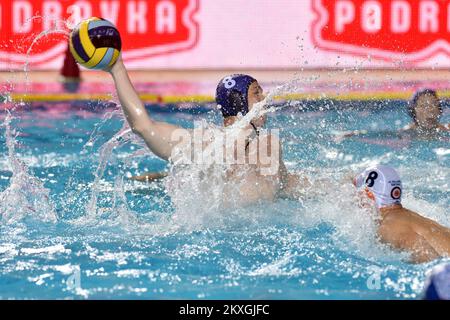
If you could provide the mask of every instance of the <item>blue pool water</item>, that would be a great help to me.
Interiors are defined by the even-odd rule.
[[[378,161],[395,166],[403,177],[405,193],[404,205],[449,226],[450,136],[445,136],[428,141],[377,133],[336,143],[333,138],[335,132],[352,129],[389,130],[403,127],[409,120],[401,102],[339,104],[330,102],[301,104],[281,109],[269,117],[268,128],[281,128],[285,162],[290,170],[305,170],[313,180],[327,179],[326,195],[300,202],[285,200],[238,209],[207,212],[202,203],[209,194],[194,195],[186,190],[186,196],[173,199],[162,182],[147,184],[130,181],[127,177],[149,171],[163,171],[168,165],[147,151],[139,140],[126,136],[107,142],[124,127],[121,113],[114,109],[78,102],[66,113],[67,105],[46,103],[27,111],[19,106],[9,127],[17,131],[17,138],[2,125],[0,143],[0,212],[4,215],[0,221],[0,299],[84,299],[122,298],[131,299],[197,298],[203,299],[412,299],[420,297],[426,270],[442,261],[419,265],[408,264],[406,254],[394,252],[376,242],[374,222],[356,204],[354,191],[346,176]],[[147,106],[155,118],[190,127],[200,118],[220,124],[220,116],[205,106],[189,112],[173,109],[169,114],[164,107]],[[450,122],[450,112],[446,107],[442,122]]]

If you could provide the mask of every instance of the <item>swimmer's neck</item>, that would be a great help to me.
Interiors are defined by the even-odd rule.
[[[403,210],[403,206],[400,204],[393,204],[395,205],[386,206],[378,208],[378,210],[382,218],[384,218],[390,213],[395,212],[399,210]]]
[[[224,121],[224,127],[228,127],[233,125],[234,124],[239,120],[238,117],[234,116],[230,116],[223,119]],[[249,129],[254,130],[257,134],[259,133],[259,129],[254,125],[252,121],[250,121],[245,129]]]

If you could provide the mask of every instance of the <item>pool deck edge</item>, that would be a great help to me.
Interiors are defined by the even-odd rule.
[[[214,101],[214,88],[218,80],[225,75],[238,72],[251,74],[256,78],[269,90],[279,85],[295,81],[295,89],[289,93],[278,96],[278,100],[306,100],[329,99],[349,101],[354,100],[402,100],[409,99],[414,91],[420,88],[429,87],[438,91],[440,96],[444,98],[450,98],[450,70],[360,70],[333,70],[222,70],[176,70],[130,71],[129,74],[143,101],[150,103],[178,103],[189,102],[206,103]],[[76,100],[96,100],[107,101],[114,100],[114,85],[111,77],[100,71],[82,71],[81,89],[73,91],[63,89],[65,84],[58,71],[32,71],[27,74],[18,72],[0,72],[0,101],[27,102],[36,102],[47,101],[64,102]],[[54,89],[49,88],[52,84]]]

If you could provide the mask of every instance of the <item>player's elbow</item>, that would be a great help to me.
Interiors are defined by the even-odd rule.
[[[130,122],[130,125],[132,132],[142,137],[148,134],[149,130],[151,130],[154,128],[153,123],[153,122],[149,120],[143,121],[142,119],[138,119],[138,121],[136,121]]]
[[[144,136],[146,129],[143,125],[139,124],[136,124],[131,126],[131,129],[133,133],[141,137]]]

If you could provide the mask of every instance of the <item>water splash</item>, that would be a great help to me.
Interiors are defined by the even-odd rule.
[[[86,216],[85,218],[89,221],[95,221],[99,218],[98,203],[98,198],[100,190],[99,186],[109,160],[110,160],[114,150],[127,143],[131,140],[132,133],[130,129],[126,126],[125,126],[99,149],[99,164],[96,171],[94,175],[94,181],[91,188],[91,195],[90,200],[86,207]]]
[[[8,150],[8,159],[12,174],[9,185],[4,191],[0,193],[0,216],[2,221],[7,224],[18,222],[28,216],[46,222],[57,222],[57,215],[55,209],[50,199],[49,190],[44,187],[43,183],[29,172],[29,168],[17,156],[15,152],[17,132],[11,128],[12,117],[9,111],[4,122],[6,143]]]
[[[7,115],[4,121],[6,144],[8,151],[8,160],[12,173],[9,186],[0,194],[0,214],[1,220],[7,223],[12,223],[20,221],[29,216],[45,222],[57,222],[57,216],[54,205],[50,199],[50,193],[40,180],[31,174],[29,169],[25,163],[18,158],[15,152],[17,132],[11,128],[12,114],[18,106],[24,105],[21,103],[14,103],[11,112],[7,111]],[[69,35],[68,31],[58,28],[59,24],[67,25],[65,21],[54,17],[38,16],[33,16],[25,21],[25,24],[37,19],[50,19],[53,23],[53,28],[42,32],[34,38],[27,51],[23,70],[25,75],[26,91],[29,86],[28,68],[30,60],[30,55],[34,45],[43,38],[53,34],[60,34]],[[14,91],[14,85],[10,85],[10,92]]]
[[[55,25],[55,28],[53,29],[43,31],[34,38],[28,49],[26,53],[26,61],[24,67],[24,71],[26,76],[26,80],[28,80],[28,67],[30,62],[29,59],[32,50],[35,44],[43,38],[52,35],[57,34],[61,34],[66,36],[69,37],[70,33],[66,30],[61,29],[57,29]]]
[[[29,83],[30,85],[29,72],[29,67],[31,56],[30,56],[34,46],[43,38],[47,37],[53,34],[60,34],[64,35],[68,37],[70,33],[69,32],[69,26],[66,20],[64,20],[51,16],[36,15],[25,20],[22,28],[24,28],[26,24],[39,19],[44,20],[44,19],[48,20],[52,22],[52,28],[43,31],[34,37],[26,52],[25,61],[23,68],[24,74],[25,92],[23,93],[28,93]],[[14,82],[18,81],[17,74],[11,71],[11,75],[7,81],[10,85],[8,92],[13,92],[15,87]],[[22,105],[22,103],[13,104],[12,111],[14,111],[17,107]]]
[[[230,223],[235,225],[237,221],[257,221],[257,216],[262,219],[265,214],[255,216],[254,213],[259,211],[241,210],[246,201],[245,196],[241,190],[245,187],[247,174],[251,172],[252,166],[245,164],[240,165],[232,180],[228,179],[228,172],[233,169],[233,163],[223,163],[213,162],[188,164],[184,163],[185,157],[176,157],[170,168],[170,174],[166,181],[166,187],[170,194],[175,210],[173,217],[173,223],[183,229],[191,231],[213,226],[224,226]],[[270,106],[273,102],[275,96],[292,88],[296,84],[288,83],[269,92],[265,99],[253,105],[252,109],[245,116],[240,116],[234,124],[225,128],[216,126],[205,121],[198,123],[198,130],[202,132],[212,132],[208,146],[200,151],[202,160],[209,157],[211,150],[219,150],[225,146],[225,150],[234,150],[234,143],[241,138],[242,129],[247,128],[252,120],[275,110],[275,108]],[[183,155],[191,153],[182,148],[178,151]],[[227,136],[223,140],[223,134]],[[247,213],[247,217],[241,215]]]
[[[40,33],[35,37],[34,38],[28,49],[26,53],[26,60],[24,65],[25,81],[26,86],[25,87],[28,91],[29,83],[28,69],[30,61],[30,55],[33,48],[35,44],[39,42],[42,38],[47,37],[54,34],[61,34],[67,36],[67,38],[69,37],[70,33],[66,28],[66,30],[62,29],[59,29],[58,26],[62,21],[64,26],[65,24],[66,26],[66,21],[61,19],[51,18],[53,23],[53,27],[49,30],[45,30]],[[43,19],[46,17],[40,16],[36,16],[31,19],[35,19],[39,18]]]
[[[88,141],[84,145],[79,154],[83,156],[88,156],[93,152],[93,148],[101,136],[98,132],[102,129],[102,127],[108,123],[108,121],[119,114],[119,108],[111,112],[107,112],[102,116],[102,120],[94,126],[94,127],[89,136]],[[66,205],[70,206],[79,198],[80,192],[75,191],[73,190],[77,190],[77,185],[76,176],[78,167],[74,166],[71,171],[71,174],[64,188],[69,191],[69,196],[66,200]]]

